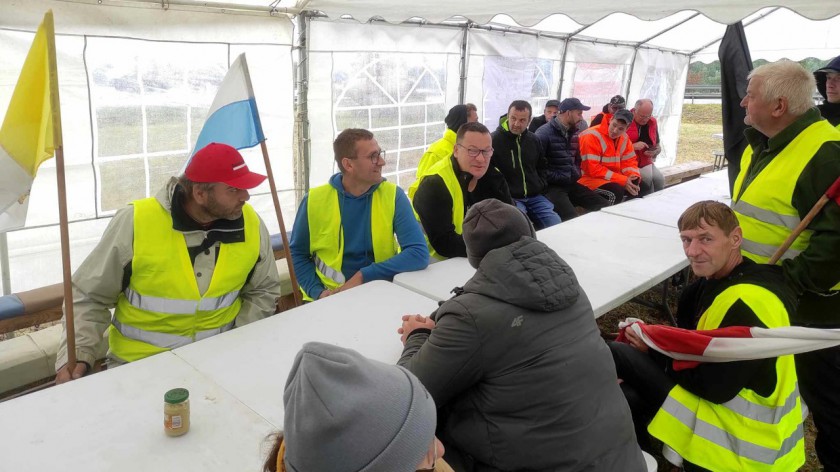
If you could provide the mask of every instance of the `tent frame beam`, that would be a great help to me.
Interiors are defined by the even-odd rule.
[[[743,23],[744,28],[745,27],[765,18],[770,15],[782,8],[780,7],[774,7],[769,11],[760,15],[753,19],[748,22]],[[720,36],[715,40],[708,43],[699,48],[692,51],[688,54],[690,58],[699,52],[708,47],[722,40],[724,36]]]

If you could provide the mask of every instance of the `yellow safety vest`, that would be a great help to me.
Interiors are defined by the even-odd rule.
[[[830,141],[840,141],[840,132],[823,119],[810,125],[797,136],[744,188],[745,180],[753,155],[752,148],[748,145],[742,157],[740,172],[734,184],[732,207],[736,214],[743,232],[742,255],[760,263],[767,263],[769,259],[801,221],[797,209],[792,206],[793,193],[797,182],[803,170],[823,144]],[[794,241],[790,248],[783,254],[778,263],[785,259],[794,258],[807,248],[813,231],[806,228]],[[831,289],[840,290],[840,282]]]
[[[776,363],[776,388],[767,398],[745,387],[734,399],[721,404],[709,402],[689,392],[679,385],[673,388],[648,427],[650,433],[671,447],[685,459],[704,468],[718,472],[739,471],[794,471],[805,462],[801,404],[793,355],[778,356]],[[723,291],[703,314],[698,324],[698,330],[716,329],[728,309],[738,300],[745,302],[769,328],[789,326],[789,316],[781,300],[767,289],[751,284],[738,284]]]
[[[316,273],[326,289],[334,289],[346,282],[342,271],[344,239],[338,192],[331,184],[326,184],[310,190],[307,201],[307,213],[310,236],[310,254],[315,265]],[[381,262],[390,258],[397,254],[398,248],[394,235],[393,223],[395,211],[395,200],[398,187],[393,183],[382,181],[372,195],[371,218],[371,235],[375,262]],[[301,286],[304,300],[313,301]]]
[[[239,291],[259,258],[260,240],[259,219],[252,207],[246,204],[243,208],[245,242],[221,244],[209,287],[203,295],[199,293],[192,263],[183,234],[172,229],[172,215],[153,197],[134,201],[134,226],[132,272],[128,287],[119,296],[109,336],[110,353],[123,361],[130,362],[185,345],[231,329],[241,306]]]
[[[439,140],[431,144],[421,158],[416,173],[418,179],[430,169],[434,165],[443,160],[448,161],[449,157],[453,154],[457,136],[455,132],[447,128],[444,133],[444,136]]]
[[[442,178],[451,197],[453,202],[452,213],[452,221],[457,234],[462,234],[462,228],[464,216],[464,202],[462,190],[457,178],[452,164],[450,159],[446,159],[437,163],[418,175],[418,179],[409,187],[409,198],[413,200],[414,195],[425,177],[434,175],[438,175]],[[417,212],[414,210],[415,217],[423,230],[430,255],[439,260],[447,259],[435,251],[431,244]]]

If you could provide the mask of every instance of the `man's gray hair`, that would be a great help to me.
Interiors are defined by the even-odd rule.
[[[783,97],[787,99],[788,105],[788,113],[797,116],[804,114],[808,109],[814,106],[813,95],[816,85],[814,76],[799,64],[790,60],[784,59],[757,67],[748,75],[748,79],[761,78],[761,88],[759,92],[766,104],[772,102]]]
[[[644,104],[647,103],[651,105],[652,108],[654,105],[652,100],[648,98],[641,98],[636,101],[634,105],[634,108],[638,108]]]

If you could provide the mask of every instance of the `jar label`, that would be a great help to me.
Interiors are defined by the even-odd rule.
[[[182,426],[182,415],[174,415],[170,416],[165,414],[165,419],[164,424],[165,428],[170,430],[175,429],[180,429]]]

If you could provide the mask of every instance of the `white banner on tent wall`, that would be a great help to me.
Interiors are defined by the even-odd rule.
[[[569,45],[567,55],[561,97],[577,97],[586,105],[592,109],[584,112],[584,119],[590,122],[594,116],[602,111],[602,107],[616,94],[622,94],[627,80],[627,76],[633,56],[633,48],[624,46],[617,46],[581,41],[572,41]]]
[[[332,142],[340,130],[353,127],[371,130],[380,145],[386,152],[383,176],[406,189],[413,182],[417,163],[427,147],[442,136],[445,127],[443,121],[448,109],[457,103],[460,41],[462,32],[458,29],[343,22],[336,23],[313,21],[309,32],[312,49],[309,54],[310,76],[308,101],[311,139],[310,187],[321,185],[337,170],[333,157]]]
[[[632,107],[636,100],[643,98],[651,99],[654,104],[653,116],[657,119],[662,147],[662,153],[657,157],[656,165],[661,167],[673,164],[676,159],[677,144],[683,101],[683,97],[688,67],[688,56],[649,49],[640,49],[637,56],[628,97],[628,108]]]

